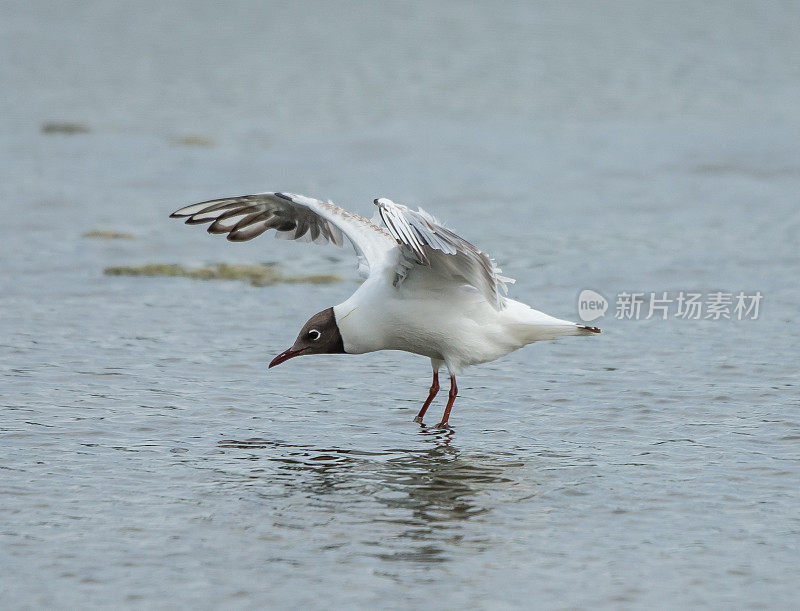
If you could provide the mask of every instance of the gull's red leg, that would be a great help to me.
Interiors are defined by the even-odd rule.
[[[438,372],[436,369],[433,373],[433,378],[432,385],[429,392],[429,395],[418,414],[414,420],[416,422],[422,424],[423,422],[423,418],[428,408],[435,397],[439,391]]]
[[[450,413],[455,400],[457,395],[458,389],[456,383],[455,375],[451,374],[450,377],[451,384],[448,401],[445,410],[442,421],[436,426],[442,428],[447,426]]]

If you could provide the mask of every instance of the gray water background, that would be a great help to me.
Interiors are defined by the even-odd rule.
[[[800,10],[795,2],[466,4],[4,2],[0,7],[0,407],[0,585],[3,607],[271,608],[512,608],[794,608],[800,592],[800,431],[797,346],[800,209]],[[555,316],[576,319],[576,294],[589,287],[612,299],[620,291],[762,291],[764,299],[758,321],[614,320],[613,307],[599,323],[604,335],[538,344],[464,373],[448,432],[411,423],[429,385],[428,359],[400,353],[298,359],[267,372],[268,360],[289,345],[308,315],[345,299],[358,286],[350,252],[269,239],[236,245],[166,218],[176,207],[213,197],[275,189],[327,198],[369,216],[376,195],[425,207],[491,254],[517,282],[511,295]],[[103,276],[105,266],[165,262],[190,263],[279,261],[286,273],[335,272],[340,284],[255,287],[239,282]],[[81,237],[97,228],[133,232],[135,240],[97,241]],[[78,121],[89,133],[42,134],[43,123]],[[434,423],[443,406],[442,397],[430,411]]]

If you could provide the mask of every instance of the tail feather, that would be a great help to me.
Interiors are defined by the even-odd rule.
[[[519,302],[508,299],[508,308],[504,311],[503,316],[506,322],[514,331],[518,338],[526,344],[538,341],[554,339],[564,336],[580,336],[596,334],[602,332],[599,328],[585,325],[566,320],[553,317]]]

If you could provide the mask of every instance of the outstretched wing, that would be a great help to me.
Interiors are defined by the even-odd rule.
[[[233,241],[247,241],[271,229],[275,229],[277,238],[324,243],[331,242],[340,248],[343,244],[343,235],[351,242],[359,258],[359,271],[366,276],[370,269],[375,269],[382,264],[388,252],[395,247],[394,241],[384,229],[364,218],[331,203],[291,193],[268,192],[257,194],[212,200],[187,206],[172,213],[170,218],[186,218],[186,224],[212,223],[208,228],[209,233],[227,233],[227,239]]]
[[[381,217],[388,231],[400,246],[404,256],[398,268],[395,284],[402,282],[408,273],[412,273],[415,267],[427,268],[450,280],[473,286],[498,310],[504,307],[504,296],[507,292],[506,283],[514,283],[514,280],[501,275],[502,271],[488,255],[444,226],[421,208],[415,211],[385,198],[375,199]]]

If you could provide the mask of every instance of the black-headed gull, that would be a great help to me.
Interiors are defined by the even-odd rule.
[[[186,224],[209,223],[209,233],[226,233],[229,241],[247,241],[273,228],[279,238],[343,245],[343,236],[349,239],[359,258],[359,271],[366,281],[347,300],[312,316],[303,326],[294,344],[271,361],[270,368],[294,357],[313,354],[360,354],[380,350],[400,350],[430,357],[434,377],[430,392],[415,420],[420,423],[439,389],[438,372],[444,363],[451,377],[449,397],[440,426],[446,426],[457,394],[456,375],[466,367],[495,360],[530,343],[566,335],[585,335],[600,333],[600,329],[558,319],[506,297],[506,284],[515,282],[504,276],[489,256],[447,228],[421,208],[415,211],[384,198],[375,200],[383,226],[329,203],[295,194],[270,192],[208,201],[181,208],[170,216],[174,218],[187,217]]]

